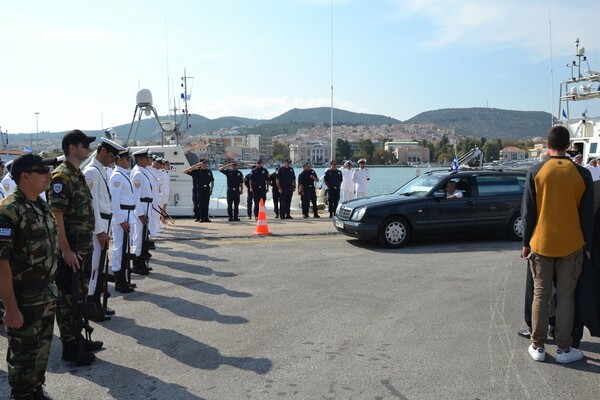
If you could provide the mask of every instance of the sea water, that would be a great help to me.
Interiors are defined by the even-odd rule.
[[[370,173],[369,190],[368,195],[370,196],[391,193],[403,185],[410,180],[417,176],[417,173],[425,173],[433,168],[394,167],[367,167]],[[213,192],[213,197],[226,197],[226,176],[217,170],[212,170],[215,180],[215,184]],[[320,178],[325,171],[325,168],[313,168]],[[303,168],[294,168],[294,169],[297,178]],[[250,169],[238,169],[245,175],[249,173]],[[269,173],[274,172],[274,169],[270,168]]]

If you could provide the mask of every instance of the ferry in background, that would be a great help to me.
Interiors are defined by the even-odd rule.
[[[560,116],[557,124],[565,126],[569,130],[571,139],[571,147],[568,152],[572,157],[580,153],[583,157],[584,164],[589,162],[590,158],[600,157],[600,112],[598,108],[600,102],[594,101],[600,99],[600,72],[591,70],[585,54],[585,47],[579,47],[579,39],[576,39],[576,59],[569,65],[571,69],[571,79],[562,82],[560,86],[559,109]]]

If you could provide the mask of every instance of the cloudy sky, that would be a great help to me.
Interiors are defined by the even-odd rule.
[[[577,37],[584,46],[592,69],[600,70],[600,1],[582,0],[575,7],[562,0],[337,0],[323,0],[94,0],[24,0],[0,2],[0,128],[11,133],[35,132],[37,115],[39,131],[106,128],[131,122],[137,92],[141,87],[152,90],[155,106],[161,115],[167,114],[180,95],[180,79],[185,68],[190,78],[191,100],[188,111],[211,118],[234,116],[271,119],[290,109],[330,105],[333,61],[334,107],[352,111],[381,114],[403,120],[428,110],[461,107],[490,107],[506,109],[558,112],[557,92],[559,82],[571,76],[566,64],[572,61]]]

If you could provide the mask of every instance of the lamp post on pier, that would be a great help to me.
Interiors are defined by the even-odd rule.
[[[36,141],[39,140],[39,135],[38,122],[38,118],[40,113],[38,112],[33,113],[36,115]],[[33,149],[33,146],[32,147]]]

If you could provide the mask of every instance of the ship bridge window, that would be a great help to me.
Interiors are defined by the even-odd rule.
[[[590,147],[589,153],[591,154],[595,154],[597,151],[597,144],[599,143],[592,143],[591,142]]]

